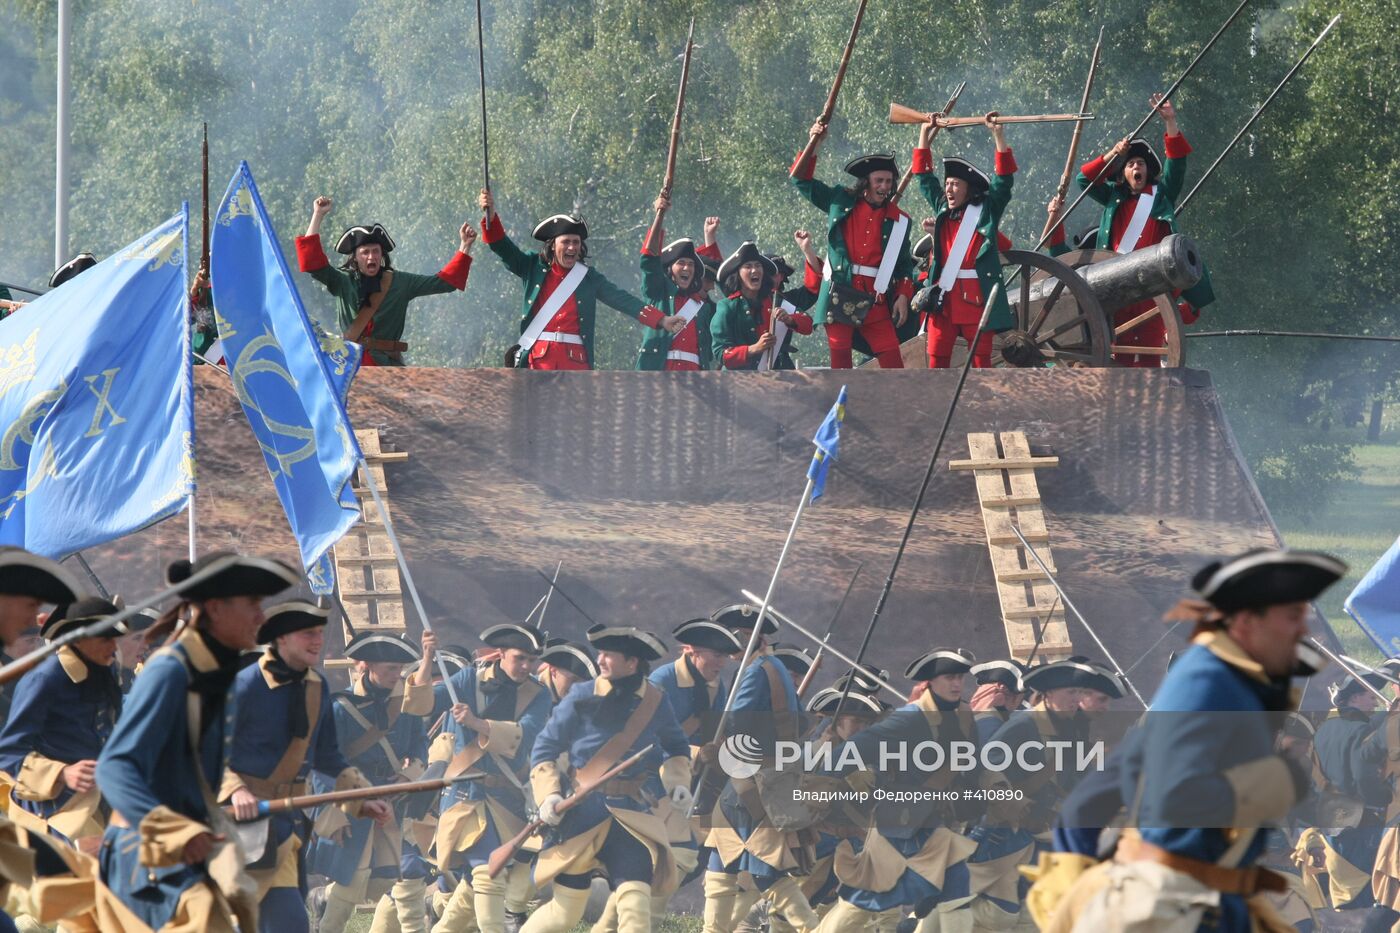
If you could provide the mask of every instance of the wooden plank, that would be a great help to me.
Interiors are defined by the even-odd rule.
[[[986,498],[981,501],[981,505],[986,508],[1014,507],[1024,505],[1037,505],[1042,502],[1038,494],[1033,496],[1023,495],[1008,495]]]
[[[996,534],[1009,534],[1009,513],[983,508],[981,512],[995,576],[999,603],[1003,611],[1003,622],[1012,655],[1029,653],[1035,641],[1035,630],[1029,623],[1006,618],[1007,611],[1026,607],[1025,585],[1001,580],[1002,575],[1009,575],[1024,570],[1016,549],[994,541]],[[974,478],[979,501],[988,497],[999,497],[1007,494],[1004,474],[999,470],[974,471]],[[1000,459],[995,435],[988,433],[968,434],[969,453],[973,459],[981,461]]]
[[[392,598],[401,598],[403,594],[399,591],[386,591],[382,590],[372,591],[353,591],[342,589],[340,596],[343,601],[352,600],[356,601],[371,600],[382,600]]]
[[[1003,582],[1027,582],[1045,579],[1045,573],[1036,566],[1025,570],[1003,571],[997,573],[997,580]],[[1057,572],[1052,564],[1050,568],[1052,573]]]
[[[384,563],[397,564],[396,556],[391,555],[354,555],[336,556],[337,564],[371,564]]]
[[[1017,620],[1046,619],[1063,619],[1063,606],[1056,606],[1053,602],[1044,606],[1028,606],[1024,608],[1016,608],[1004,609],[1003,614],[1004,618]]]
[[[1041,559],[1055,572],[1043,505],[1038,504],[1015,507],[1015,515],[1018,525]],[[1065,617],[1061,614],[1047,622],[1042,638],[1042,649],[1064,649],[1066,654],[1073,653]],[[1007,470],[1008,483],[1012,495],[1039,497],[1038,483],[1033,470]],[[1002,432],[1000,445],[1008,458],[1031,458],[1029,442],[1023,432]],[[1028,582],[1032,597],[1031,604],[1035,606],[1053,606],[1059,595],[1050,581],[1043,576]],[[1040,569],[1035,560],[1028,552],[1024,557],[1025,567]]]
[[[401,451],[381,451],[371,455],[366,452],[366,459],[369,463],[373,464],[389,462],[406,462],[409,458],[409,453]]]
[[[993,544],[1015,547],[1020,547],[1020,538],[1009,531],[989,536],[989,542]],[[1022,530],[1022,536],[1031,544],[1048,543],[1049,539],[1048,532]],[[1037,548],[1037,552],[1044,556],[1044,548]],[[994,515],[998,513],[986,513]]]
[[[1059,457],[1040,457],[1000,458],[975,456],[966,460],[951,460],[948,469],[955,471],[965,471],[1019,469],[1031,469],[1045,467],[1055,467],[1059,465]]]

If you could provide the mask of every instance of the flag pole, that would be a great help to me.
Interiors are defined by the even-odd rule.
[[[411,575],[405,556],[393,527],[391,520],[370,466],[362,455],[359,462],[392,548],[395,554],[405,587],[407,588],[424,630],[429,633],[434,632]],[[444,685],[454,706],[461,702],[451,681],[451,675],[441,654],[434,652],[438,667],[443,679]]]

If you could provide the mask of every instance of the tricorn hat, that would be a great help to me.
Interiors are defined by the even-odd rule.
[[[1297,550],[1260,548],[1252,550],[1232,559],[1213,562],[1200,570],[1192,579],[1191,585],[1202,598],[1226,615],[1239,611],[1287,603],[1312,601],[1347,573],[1347,565],[1334,557],[1317,552]]]
[[[307,629],[326,626],[329,616],[329,610],[303,600],[291,600],[268,609],[265,615],[265,621],[258,631],[257,639],[260,644],[271,644],[278,637]]]
[[[672,242],[664,247],[659,257],[663,268],[668,269],[676,262],[682,259],[690,259],[696,263],[697,273],[700,269],[701,261],[694,240],[688,237],[683,237]]]
[[[0,594],[36,598],[42,603],[65,604],[87,596],[88,592],[75,575],[55,561],[14,546],[0,546]]]
[[[1092,670],[1082,672],[1077,679],[1077,686],[1098,691],[1114,699],[1118,699],[1125,695],[1125,682],[1117,671],[1097,662],[1081,657],[1076,657],[1069,659],[1087,665]]]
[[[351,660],[372,663],[390,663],[407,664],[421,661],[421,650],[400,633],[381,633],[369,631],[361,631],[352,638],[345,648],[345,656]]]
[[[1092,677],[1100,674],[1095,668],[1085,662],[1069,660],[1062,660],[1040,664],[1030,669],[1022,678],[1027,689],[1043,692],[1050,690],[1083,685],[1086,675]]]
[[[798,682],[805,677],[813,662],[813,658],[803,649],[792,647],[775,648],[772,652],[773,657],[786,667],[790,675]]]
[[[90,268],[98,264],[92,253],[82,252],[56,269],[51,276],[49,282],[49,287],[53,289],[58,287]]]
[[[634,626],[610,626],[598,623],[587,630],[587,640],[599,651],[613,651],[646,661],[658,660],[666,654],[666,648],[659,638]]]
[[[1121,160],[1117,161],[1114,168],[1115,177],[1121,178],[1128,162],[1135,158],[1141,158],[1145,161],[1150,180],[1155,179],[1161,174],[1163,167],[1162,161],[1148,141],[1140,137],[1135,137],[1131,141]]]
[[[930,234],[926,234],[916,242],[912,250],[912,255],[917,259],[922,259],[927,257],[932,253],[933,241],[933,236]]]
[[[440,659],[449,671],[450,677],[473,666],[473,662],[471,658],[456,652],[440,649],[435,652],[435,657]]]
[[[502,623],[487,628],[479,636],[482,642],[491,647],[501,649],[516,649],[534,655],[539,655],[544,649],[547,636],[537,628],[515,623]]]
[[[987,174],[968,161],[958,157],[946,157],[943,161],[945,177],[961,179],[968,183],[973,193],[978,194],[987,192],[990,187],[990,179]]]
[[[598,678],[598,671],[594,657],[587,648],[560,638],[553,638],[548,640],[538,661],[567,671],[582,680],[591,680]]]
[[[914,681],[926,681],[938,676],[949,674],[966,674],[976,662],[975,655],[970,651],[963,649],[937,648],[915,659],[906,670],[905,676]]]
[[[978,685],[1001,684],[1014,693],[1025,693],[1024,675],[1027,670],[1026,665],[1012,659],[998,659],[974,665],[970,669]]]
[[[1390,682],[1378,674],[1363,673],[1360,679],[1354,674],[1349,674],[1340,681],[1329,685],[1328,694],[1333,705],[1337,706],[1344,702],[1350,696],[1366,688],[1362,684],[1362,680],[1378,690],[1384,689]]]
[[[588,236],[588,228],[583,219],[569,214],[557,214],[546,218],[538,223],[532,233],[534,239],[545,242],[564,235],[575,234],[586,240]]]
[[[386,254],[395,250],[395,243],[382,225],[376,223],[368,226],[359,225],[348,228],[337,241],[336,250],[340,254],[351,255],[362,245],[378,243]]]
[[[748,603],[741,603],[722,608],[711,614],[710,620],[734,631],[750,631],[754,628],[760,608]],[[766,614],[760,634],[771,635],[778,633],[778,627],[771,614]]]
[[[891,707],[873,695],[852,691],[847,695],[845,705],[841,707],[843,715],[860,715],[868,717],[877,716]],[[833,686],[817,692],[808,704],[807,711],[828,716],[834,715],[841,700],[842,690]]]
[[[761,253],[753,241],[746,241],[720,265],[716,278],[721,283],[726,282],[731,276],[736,275],[740,268],[747,263],[758,262],[763,265],[765,273],[771,278],[775,278],[778,274],[777,266],[771,259]]]
[[[777,254],[766,254],[767,258],[773,263],[778,272],[779,276],[785,279],[791,278],[794,274],[796,270],[781,256]]]
[[[740,653],[744,650],[744,645],[734,634],[730,628],[708,619],[695,619],[682,623],[673,630],[673,636],[680,644],[709,649],[730,655]]]
[[[874,153],[858,157],[847,164],[844,171],[857,178],[867,178],[872,172],[882,170],[889,171],[897,176],[899,172],[894,156],[886,153]]]
[[[88,597],[56,608],[42,624],[39,634],[46,640],[53,641],[81,626],[94,622],[104,617],[116,615],[120,610],[113,602],[97,597]],[[106,630],[92,634],[115,637],[123,633],[118,629],[123,623],[115,623]]]
[[[838,690],[845,690],[847,681],[851,680],[851,692],[872,695],[877,694],[881,688],[881,684],[874,677],[878,677],[887,682],[891,679],[889,672],[885,670],[875,670],[863,666],[859,668],[852,668],[837,678],[832,688]]]
[[[303,577],[288,565],[279,560],[247,556],[231,552],[213,552],[193,562],[184,559],[175,561],[168,566],[166,575],[168,584],[175,585],[208,571],[209,577],[183,591],[182,598],[187,601],[196,602],[208,599],[242,596],[268,597],[298,584]]]

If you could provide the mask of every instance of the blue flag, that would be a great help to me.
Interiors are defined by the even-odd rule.
[[[843,386],[834,405],[818,429],[813,442],[816,448],[807,476],[813,481],[810,501],[814,502],[822,495],[831,463],[837,459],[840,435],[840,425],[844,419],[847,397],[847,388]]]
[[[232,381],[265,460],[297,543],[314,592],[330,593],[334,581],[327,558],[328,549],[362,516],[350,482],[361,455],[343,404],[361,360],[361,348],[323,330],[308,318],[246,162],[237,171],[217,212],[211,239],[211,275],[216,321]]]
[[[182,213],[0,323],[0,544],[20,546],[55,559],[123,536],[183,510],[194,490],[192,380],[188,339],[185,259],[187,212]]]
[[[1344,608],[1379,649],[1386,658],[1400,654],[1400,539],[1397,540],[1361,580],[1345,601]]]

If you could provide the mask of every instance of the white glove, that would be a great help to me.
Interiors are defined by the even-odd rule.
[[[548,825],[557,827],[561,822],[563,814],[557,812],[557,808],[563,801],[562,795],[555,793],[547,796],[538,807],[537,815],[539,819]]]
[[[675,787],[670,794],[670,798],[674,807],[684,812],[688,812],[693,803],[693,796],[689,787],[683,783]]]

